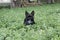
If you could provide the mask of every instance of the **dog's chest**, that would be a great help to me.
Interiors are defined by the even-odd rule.
[[[33,22],[30,20],[27,21],[29,24]]]

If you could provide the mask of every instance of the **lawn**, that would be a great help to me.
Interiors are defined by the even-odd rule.
[[[58,3],[56,4],[48,4],[50,5],[46,4],[41,6],[27,7],[23,8],[18,8],[8,9],[6,8],[0,9],[0,40],[60,40],[60,4]],[[35,17],[34,15],[35,19],[36,24],[32,25],[30,25],[24,26],[23,21],[24,23],[25,13],[26,9],[29,13],[33,10],[35,11]]]

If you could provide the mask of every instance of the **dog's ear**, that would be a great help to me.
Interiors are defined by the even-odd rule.
[[[35,14],[34,9],[31,13],[34,17],[34,12]]]
[[[26,10],[25,13],[26,16],[29,14]]]

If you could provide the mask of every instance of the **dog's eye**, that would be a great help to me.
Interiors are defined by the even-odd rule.
[[[27,16],[30,17],[32,16]]]
[[[28,17],[32,17],[32,15],[28,15]]]

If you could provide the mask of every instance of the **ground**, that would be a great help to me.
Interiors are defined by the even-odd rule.
[[[0,9],[0,40],[60,40],[60,4],[58,3],[56,4],[47,4],[40,6],[29,7],[21,8],[16,8],[10,9],[6,8]],[[32,25],[24,26],[23,21],[24,23],[25,13],[26,9],[29,13],[30,12],[33,10],[35,11],[35,17],[34,15],[35,19],[36,24]]]

